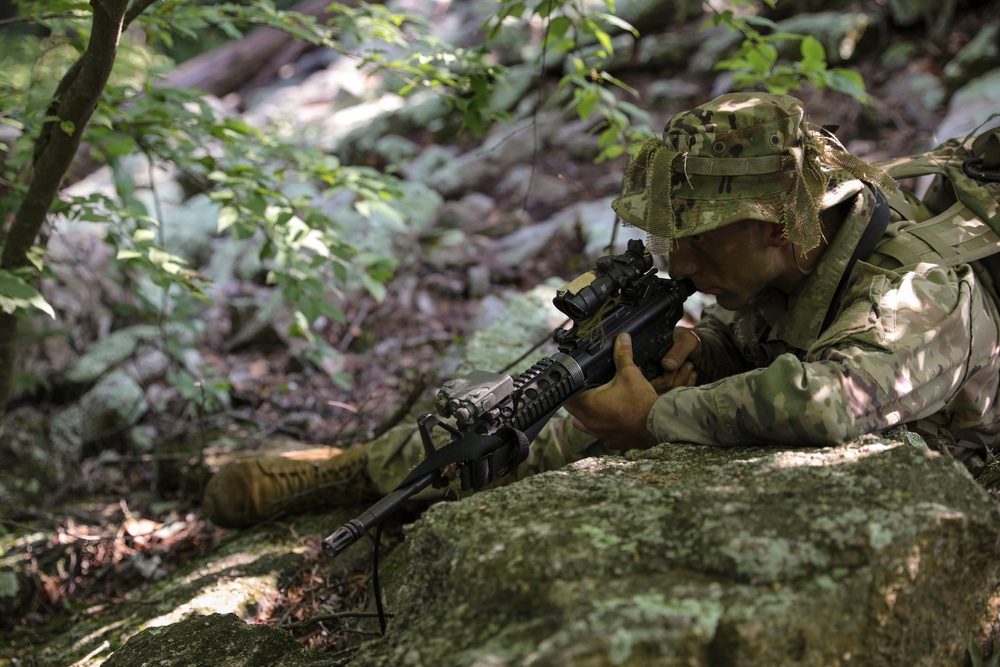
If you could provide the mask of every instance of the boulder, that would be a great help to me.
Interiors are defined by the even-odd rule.
[[[994,501],[951,459],[902,440],[868,439],[824,450],[724,449],[669,444],[619,457],[591,459],[457,502],[435,505],[411,528],[395,586],[387,586],[392,617],[385,638],[365,645],[351,666],[400,665],[791,665],[842,664],[928,666],[965,665],[967,645],[985,616],[1000,573],[1000,514]]]
[[[326,665],[330,663],[322,656],[300,646],[288,633],[262,625],[250,625],[243,622],[234,614],[211,614],[190,617],[176,624],[162,628],[150,628],[133,637],[105,663],[105,667],[269,667],[277,665],[285,667],[301,667]]]

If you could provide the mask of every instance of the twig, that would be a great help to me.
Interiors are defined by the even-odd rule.
[[[401,422],[410,412],[414,406],[418,403],[428,384],[428,380],[426,374],[421,374],[416,379],[408,394],[403,402],[390,417],[377,427],[372,437],[372,440],[376,439]]]
[[[289,624],[279,624],[273,627],[284,629],[297,629],[310,626],[311,625],[331,620],[339,620],[347,618],[378,618],[377,612],[340,612],[317,616],[301,621]],[[387,614],[390,618],[393,614]]]

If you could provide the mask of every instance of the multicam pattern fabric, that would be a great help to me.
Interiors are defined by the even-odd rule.
[[[861,435],[903,425],[962,458],[974,451],[995,450],[1000,442],[1000,315],[995,294],[977,279],[975,268],[967,264],[949,267],[929,262],[891,270],[860,262],[855,266],[847,291],[833,304],[837,285],[871,211],[873,196],[866,188],[798,297],[766,291],[728,323],[712,316],[696,325],[706,353],[698,376],[710,382],[699,387],[676,389],[661,397],[650,412],[647,426],[661,440],[728,446],[761,443],[796,445],[838,444]],[[890,238],[911,223],[897,220],[886,235]],[[824,329],[823,321],[831,303],[837,317]]]
[[[828,187],[831,183],[859,179],[889,191],[895,189],[895,182],[878,169],[847,153],[834,137],[813,127],[805,120],[802,103],[794,97],[761,93],[738,93],[721,96],[708,103],[675,116],[666,127],[661,138],[650,138],[626,169],[622,194],[611,205],[626,223],[644,229],[649,235],[648,246],[653,253],[668,253],[675,238],[703,233],[742,220],[759,220],[783,223],[786,237],[806,252],[818,246],[822,239],[818,211],[839,202],[846,189]]]
[[[923,261],[944,262],[950,265],[982,259],[1000,252],[1000,181],[984,181],[973,178],[965,172],[965,164],[981,161],[992,141],[1000,158],[1000,129],[993,129],[973,138],[949,140],[931,152],[880,162],[879,166],[892,176],[899,179],[935,175],[927,193],[917,202],[900,191],[889,200],[893,208],[904,213],[908,219],[921,221],[919,231],[897,235],[880,245],[871,261],[885,267],[905,266]],[[995,281],[1000,278],[1000,271],[994,270],[996,262],[991,260],[989,268]]]

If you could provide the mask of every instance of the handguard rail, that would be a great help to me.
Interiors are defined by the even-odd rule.
[[[661,373],[660,361],[672,345],[674,328],[683,316],[683,302],[695,290],[689,281],[675,281],[657,276],[652,260],[641,241],[632,240],[624,254],[599,258],[594,271],[584,274],[558,291],[552,303],[573,320],[573,327],[552,333],[560,352],[541,359],[515,378],[479,370],[445,384],[437,394],[436,409],[440,417],[424,413],[417,419],[426,457],[397,488],[323,540],[324,554],[334,558],[427,486],[447,484],[440,472],[447,466],[458,466],[463,489],[480,489],[510,472],[527,457],[528,446],[544,425],[574,393],[609,382],[614,376],[613,341],[621,332],[631,334],[634,361],[650,381]],[[432,436],[436,427],[449,432],[452,441],[437,449]]]

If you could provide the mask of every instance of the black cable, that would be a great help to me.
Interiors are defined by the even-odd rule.
[[[380,521],[377,526],[375,538],[375,545],[373,551],[373,584],[375,591],[375,597],[378,616],[382,635],[385,635],[387,623],[384,609],[379,580],[379,554],[382,534],[385,521]]]

